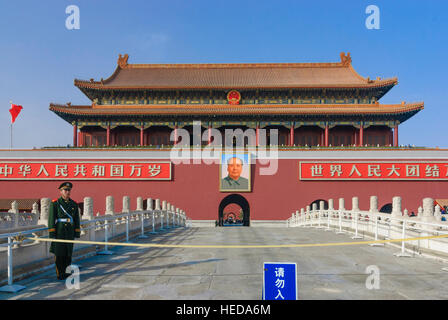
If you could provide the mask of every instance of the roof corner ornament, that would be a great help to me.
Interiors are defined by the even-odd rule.
[[[345,66],[345,67],[350,65],[352,60],[351,61],[350,51],[349,53],[348,51],[346,56],[344,52],[342,52],[340,53],[341,61],[342,65]]]
[[[120,68],[124,68],[129,64],[127,63],[128,59],[128,54],[124,54],[124,55],[123,57],[120,53],[119,56],[117,63]]]

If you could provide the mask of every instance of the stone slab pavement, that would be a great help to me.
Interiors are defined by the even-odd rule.
[[[81,265],[80,278],[80,289],[67,289],[64,281],[56,280],[54,269],[18,282],[28,288],[15,294],[0,293],[0,299],[170,299],[205,299],[260,300],[262,296],[263,262],[296,262],[298,269],[298,283],[299,299],[448,299],[448,272],[440,270],[447,265],[435,260],[419,256],[400,258],[393,255],[399,249],[391,247],[373,247],[366,245],[299,248],[228,249],[112,247],[113,255],[107,256],[97,255],[74,262]],[[334,232],[308,228],[280,228],[220,227],[214,228],[178,228],[152,235],[147,239],[132,239],[133,242],[142,243],[244,245],[319,243],[352,241],[349,235],[339,235]],[[371,265],[378,266],[380,273],[380,289],[366,289],[366,268]]]

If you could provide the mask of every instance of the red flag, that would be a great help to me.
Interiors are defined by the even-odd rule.
[[[23,109],[23,107],[19,105],[11,104],[11,109],[10,107],[9,111],[11,115],[11,123],[14,123],[21,110]]]

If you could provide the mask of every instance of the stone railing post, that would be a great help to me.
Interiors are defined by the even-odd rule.
[[[376,196],[371,196],[370,199],[370,207],[369,212],[372,213],[378,213],[378,197]]]
[[[40,202],[41,204],[41,209],[40,216],[38,222],[39,225],[44,225],[48,227],[48,220],[50,207],[51,201],[49,198],[41,198]]]
[[[167,203],[166,212],[166,217],[165,224],[166,222],[166,227],[169,228],[169,219],[171,211],[171,205],[168,201]]]
[[[9,213],[13,213],[18,214],[19,212],[18,203],[15,199],[11,204],[11,209],[8,210]]]
[[[115,214],[114,197],[112,196],[107,196],[106,199],[106,210],[105,215],[113,215]],[[104,221],[104,228],[106,228],[106,223],[107,225],[108,238],[112,237],[115,231],[114,224],[111,223],[114,221],[109,221]]]
[[[38,203],[36,202],[35,201],[32,205],[32,209],[31,213],[35,214],[36,215],[40,214],[39,213],[38,207]]]
[[[324,207],[325,207],[325,203],[322,199],[319,203],[319,210],[321,211],[325,210]]]
[[[8,210],[9,213],[13,213],[14,224],[14,228],[18,228],[19,226],[19,214],[18,203],[15,199],[11,204],[11,209]]]
[[[84,201],[83,216],[83,220],[92,220],[94,219],[93,206],[93,199],[90,197],[85,197],[83,201]],[[89,235],[88,237],[90,241],[95,241],[95,226],[91,224],[88,225],[89,229],[87,232]],[[85,234],[85,231],[82,230],[81,235]]]
[[[112,196],[107,196],[106,199],[106,208],[105,215],[113,215],[114,213],[114,197]]]
[[[339,198],[339,205],[338,209],[341,211],[344,211],[345,209],[345,202],[344,198]]]
[[[317,205],[318,204],[314,203],[312,205],[312,218],[315,218],[317,215],[316,210],[317,212]]]
[[[148,198],[147,201],[147,209],[148,211],[153,210],[153,202],[152,198]]]
[[[392,200],[392,216],[397,217],[402,217],[402,204],[401,197],[397,196],[394,196]]]
[[[352,211],[353,213],[358,212],[360,211],[359,206],[359,201],[358,197],[352,197]]]
[[[84,197],[83,201],[84,205],[83,212],[83,220],[92,220],[93,218],[93,199],[90,197]]]
[[[143,211],[143,198],[141,197],[137,197],[137,204],[136,211]]]
[[[329,199],[328,202],[328,210],[334,210],[334,201],[333,199]]]
[[[123,200],[122,213],[129,213],[130,211],[130,197],[128,196],[123,196]]]
[[[424,198],[423,201],[423,213],[421,221],[424,222],[433,223],[435,222],[434,211],[434,202],[433,198]],[[423,225],[423,228],[431,230],[432,228],[429,226]]]
[[[391,217],[394,218],[402,218],[402,204],[401,197],[397,196],[394,196],[392,200],[392,208]],[[400,224],[401,223],[397,220],[391,220],[391,225],[395,225],[396,226]]]

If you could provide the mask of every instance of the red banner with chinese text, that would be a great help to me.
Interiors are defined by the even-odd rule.
[[[107,162],[95,161],[77,161],[73,162],[67,161],[22,161],[18,162],[0,162],[0,180],[171,180],[172,171],[171,170],[171,162],[115,162],[111,161]]]
[[[361,161],[343,162],[314,162],[299,162],[299,179],[302,180],[448,180],[448,161],[442,162],[376,162],[372,161],[366,162]]]

